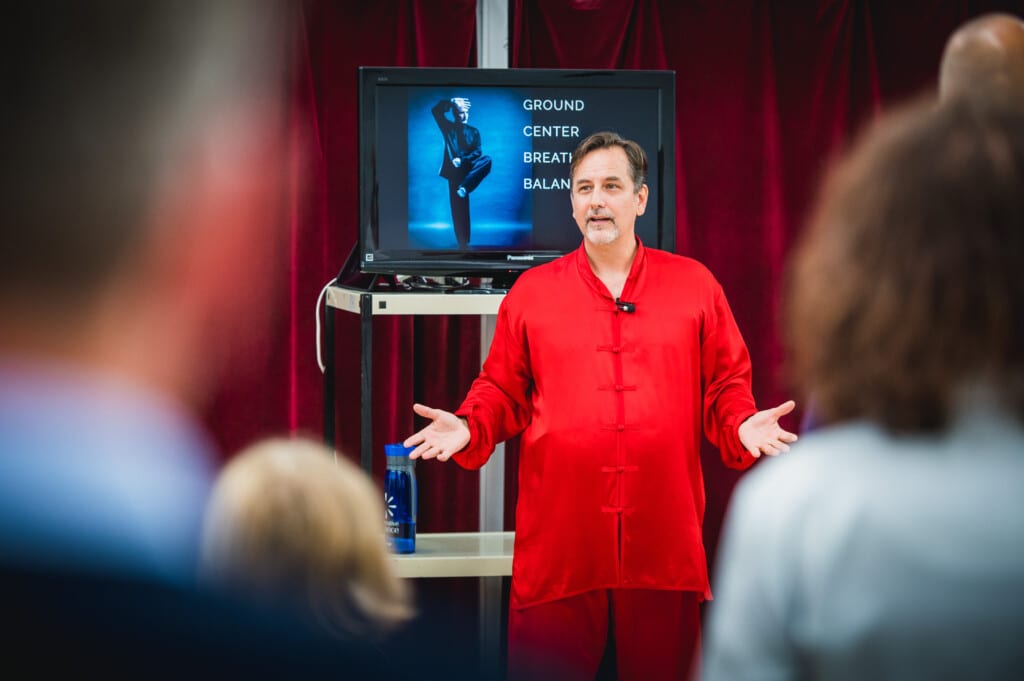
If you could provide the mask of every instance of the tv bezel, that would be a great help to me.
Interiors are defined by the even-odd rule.
[[[487,277],[512,275],[565,255],[561,251],[526,249],[485,249],[457,250],[411,249],[398,251],[376,247],[370,238],[379,229],[374,218],[377,177],[376,143],[377,137],[377,88],[397,86],[435,87],[560,87],[606,87],[616,89],[655,89],[659,94],[658,149],[646,149],[649,165],[656,165],[658,172],[656,244],[645,240],[645,245],[669,251],[675,251],[676,188],[675,183],[675,72],[667,70],[606,70],[451,68],[447,67],[363,67],[358,68],[359,225],[356,249],[359,271],[366,274]],[[510,261],[508,255],[522,258]]]

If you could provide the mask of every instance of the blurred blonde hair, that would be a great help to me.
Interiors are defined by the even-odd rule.
[[[359,468],[315,441],[300,439],[268,439],[242,450],[221,472],[207,510],[202,542],[201,567],[203,579],[267,599],[297,604],[337,636],[377,636],[393,629],[412,616],[408,585],[395,575],[386,543],[382,497],[369,477]]]

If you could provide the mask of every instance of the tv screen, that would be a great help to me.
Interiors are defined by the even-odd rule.
[[[359,269],[365,273],[483,276],[518,272],[577,249],[582,237],[571,215],[569,168],[572,151],[583,138],[596,131],[610,130],[637,141],[649,154],[649,210],[636,221],[636,232],[646,245],[674,251],[675,74],[669,71],[602,71],[362,67],[359,73],[360,192]]]

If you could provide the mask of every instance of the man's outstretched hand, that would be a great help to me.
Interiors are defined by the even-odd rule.
[[[436,458],[441,461],[446,461],[454,454],[462,449],[470,442],[470,432],[465,421],[453,413],[419,404],[414,404],[413,409],[417,415],[430,419],[431,423],[404,441],[403,445],[407,447],[413,446],[417,447],[409,454],[412,459],[421,458],[425,459]]]
[[[790,450],[788,444],[798,440],[797,435],[784,430],[779,424],[779,419],[783,416],[792,412],[795,407],[795,402],[790,400],[776,407],[758,412],[744,421],[738,428],[738,435],[742,444],[753,457],[758,458],[763,454],[774,456]]]

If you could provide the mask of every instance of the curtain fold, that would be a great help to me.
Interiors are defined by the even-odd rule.
[[[510,65],[514,67],[614,69],[619,68],[665,68],[659,4],[656,0],[554,0],[547,2],[524,0],[511,0],[512,17]]]

